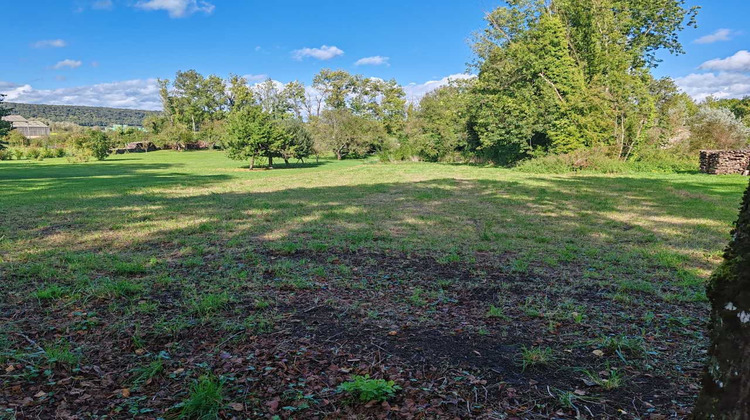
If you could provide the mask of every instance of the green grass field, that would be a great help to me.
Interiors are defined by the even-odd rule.
[[[0,162],[0,417],[47,417],[69,413],[93,417],[231,417],[331,418],[425,413],[426,417],[514,415],[526,418],[587,414],[643,418],[650,414],[686,416],[696,395],[707,343],[705,337],[708,309],[704,289],[707,278],[720,261],[748,179],[697,174],[537,175],[496,168],[422,163],[382,164],[375,161],[322,161],[251,172],[218,152],[163,152],[113,157],[103,162],[72,164],[63,159]],[[398,387],[385,403],[365,403],[339,385],[357,375],[394,381]]]

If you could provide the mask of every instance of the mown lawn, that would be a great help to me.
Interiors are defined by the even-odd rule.
[[[748,179],[697,174],[535,175],[494,168],[421,163],[381,164],[374,161],[315,161],[267,171],[248,171],[219,152],[164,152],[111,157],[108,161],[73,165],[64,159],[0,162],[0,417],[165,417],[215,415],[222,417],[340,418],[349,416],[436,417],[516,416],[523,418],[587,415],[643,418],[687,414],[695,396],[707,346],[705,282],[720,259]],[[398,387],[386,402],[361,402],[355,393],[338,388],[357,374],[394,381]]]

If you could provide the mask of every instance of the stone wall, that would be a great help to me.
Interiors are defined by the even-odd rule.
[[[737,174],[750,175],[750,149],[747,150],[705,150],[700,152],[700,168],[701,172],[720,175],[733,174]]]

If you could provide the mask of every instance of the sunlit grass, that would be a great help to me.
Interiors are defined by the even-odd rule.
[[[375,162],[324,160],[297,168],[250,172],[218,152],[175,153],[167,151],[118,157],[109,161],[73,165],[60,158],[37,162],[2,162],[0,170],[4,185],[0,201],[7,222],[0,228],[0,246],[5,261],[18,261],[20,249],[34,254],[58,250],[106,249],[115,254],[128,254],[135,248],[157,241],[199,242],[210,236],[244,243],[251,239],[271,242],[305,238],[342,248],[394,249],[443,255],[458,247],[465,259],[475,252],[517,253],[509,265],[515,272],[585,268],[591,276],[604,278],[613,274],[648,281],[670,277],[679,270],[704,279],[719,260],[714,252],[725,245],[745,179],[740,177],[712,177],[696,174],[674,175],[532,175],[497,168],[416,163],[386,165]],[[586,251],[592,247],[630,256],[612,264],[598,265],[599,257],[588,257]]]

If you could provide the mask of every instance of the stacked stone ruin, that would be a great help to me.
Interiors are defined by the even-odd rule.
[[[750,175],[750,149],[745,150],[705,150],[700,152],[700,170],[705,173],[718,175],[737,174]]]

